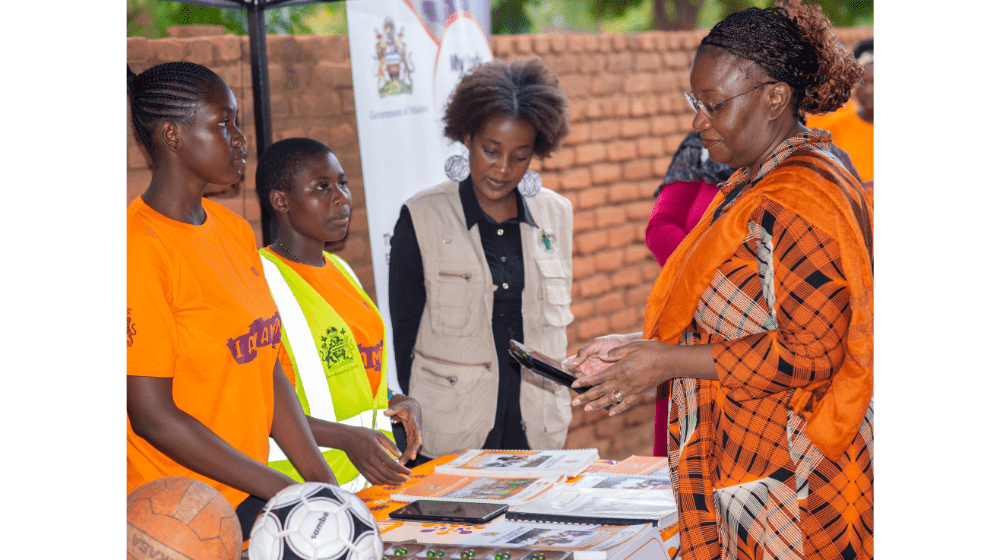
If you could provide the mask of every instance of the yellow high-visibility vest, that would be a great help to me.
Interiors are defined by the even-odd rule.
[[[392,439],[391,422],[382,412],[388,408],[387,377],[383,369],[377,392],[374,396],[357,343],[348,325],[326,300],[293,269],[265,249],[260,249],[265,276],[282,319],[282,341],[293,365],[296,383],[296,392],[306,414],[315,418],[353,426],[380,430]],[[363,489],[367,483],[342,450],[328,449],[323,454],[343,488],[353,493]],[[298,480],[302,478],[272,439],[268,465]],[[346,262],[334,255],[323,252],[327,259],[342,273],[377,314],[377,308],[361,287]],[[331,333],[340,338],[337,360],[324,360],[322,340]],[[384,321],[382,339],[386,339]]]

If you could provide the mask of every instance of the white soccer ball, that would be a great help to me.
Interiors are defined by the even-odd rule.
[[[251,531],[249,542],[249,560],[381,560],[383,546],[375,519],[360,498],[331,484],[308,482],[290,486],[277,494],[264,506]]]

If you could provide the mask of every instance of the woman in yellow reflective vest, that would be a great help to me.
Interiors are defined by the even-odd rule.
[[[421,414],[417,400],[388,390],[382,359],[385,351],[385,325],[374,303],[370,300],[346,262],[324,250],[325,243],[341,240],[347,235],[352,199],[344,172],[335,155],[321,142],[304,138],[290,138],[270,145],[261,157],[256,172],[256,187],[263,211],[269,212],[276,226],[276,241],[261,250],[265,276],[283,320],[282,345],[278,356],[294,385],[317,443],[330,449],[322,452],[344,488],[355,492],[364,487],[364,478],[373,484],[401,484],[411,472],[403,464],[415,458],[422,444],[420,432]],[[394,444],[390,422],[401,422],[406,433],[405,456]],[[269,458],[270,466],[297,477],[294,467],[278,451]]]

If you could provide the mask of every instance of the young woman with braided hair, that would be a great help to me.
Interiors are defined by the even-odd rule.
[[[704,38],[692,63],[689,99],[695,111],[693,124],[713,160],[737,168],[701,219],[666,262],[648,301],[644,333],[603,337],[587,343],[569,362],[584,371],[576,385],[593,387],[574,401],[591,409],[612,404],[611,415],[627,409],[654,387],[672,402],[667,448],[680,515],[681,556],[686,560],[779,558],[853,559],[873,557],[873,278],[871,197],[832,153],[829,134],[802,126],[802,114],[834,110],[845,102],[863,73],[850,54],[838,46],[829,22],[818,7],[791,0],[769,9],[753,8],[729,15]]]
[[[336,478],[318,450],[295,392],[277,361],[282,321],[265,282],[253,232],[246,220],[202,196],[210,185],[236,184],[244,173],[246,139],[236,125],[238,107],[232,92],[214,72],[195,63],[165,63],[130,78],[129,87],[133,126],[153,162],[151,184],[127,209],[127,288],[128,320],[127,382],[127,492],[155,478],[184,476],[200,480],[219,490],[235,508],[246,540],[257,514],[267,499],[295,480],[266,466],[270,434],[307,480],[337,484]]]

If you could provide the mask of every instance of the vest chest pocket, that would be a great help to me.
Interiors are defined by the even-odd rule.
[[[482,328],[485,311],[485,301],[483,297],[483,283],[469,263],[443,263],[441,267],[432,271],[428,278],[429,282],[427,309],[430,315],[430,326],[436,334],[464,337],[473,335],[477,328]]]
[[[558,327],[566,327],[574,318],[570,310],[571,297],[570,288],[570,272],[563,262],[557,259],[537,259],[536,263],[540,274],[540,292],[539,297],[542,301],[542,314],[547,325]]]
[[[421,404],[424,431],[428,433],[456,434],[464,432],[468,427],[466,423],[473,414],[468,408],[481,409],[488,389],[496,384],[495,376],[490,375],[492,367],[490,362],[474,363],[460,362],[430,355],[415,349],[414,353],[409,394]]]

